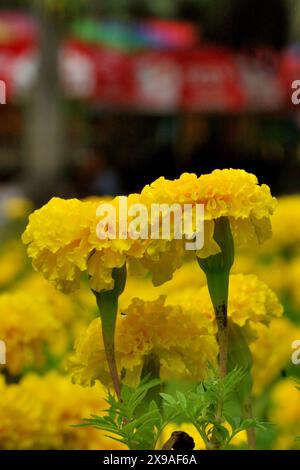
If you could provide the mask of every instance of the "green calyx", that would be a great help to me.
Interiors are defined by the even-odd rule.
[[[112,272],[112,276],[114,280],[114,287],[112,290],[99,292],[93,291],[95,295],[101,319],[102,333],[106,356],[112,379],[117,396],[120,396],[121,390],[119,378],[116,365],[115,354],[115,344],[114,342],[116,325],[118,308],[118,300],[125,288],[127,272],[126,269],[126,263],[120,268],[114,268]]]
[[[234,243],[229,221],[227,217],[221,217],[215,220],[214,239],[220,247],[220,252],[203,259],[197,258],[198,264],[205,274],[207,279],[208,287],[211,298],[216,314],[218,313],[223,314],[219,310],[227,306],[228,296],[229,274],[234,261]]]

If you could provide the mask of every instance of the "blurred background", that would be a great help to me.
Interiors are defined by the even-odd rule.
[[[259,250],[236,254],[233,272],[254,273],[275,291],[284,307],[285,316],[260,329],[252,348],[255,416],[276,425],[258,433],[258,449],[299,449],[300,443],[300,396],[292,377],[300,378],[300,366],[291,362],[292,342],[300,338],[300,108],[292,103],[292,82],[300,79],[300,0],[75,0],[0,0],[0,79],[6,83],[6,104],[0,106],[0,339],[17,338],[10,348],[8,366],[0,372],[0,449],[70,449],[113,448],[97,430],[68,428],[83,417],[104,408],[105,390],[76,388],[65,374],[65,359],[73,348],[74,341],[97,314],[94,298],[86,283],[75,296],[64,296],[32,270],[21,239],[30,212],[55,196],[67,198],[125,194],[139,190],[159,176],[174,178],[186,171],[202,174],[217,168],[242,168],[257,175],[260,183],[267,183],[278,198],[278,208],[273,218],[273,239]],[[199,269],[186,263],[175,275],[172,282],[160,292],[167,295],[198,283]],[[130,299],[138,294],[159,295],[147,278],[137,284],[133,279],[127,295]],[[46,313],[57,320],[43,329],[41,324]]]
[[[256,174],[261,182],[269,184],[276,195],[296,192],[299,188],[300,149],[299,144],[300,109],[291,103],[291,82],[300,78],[300,4],[295,0],[243,0],[103,0],[99,2],[80,0],[0,0],[0,79],[5,81],[7,88],[7,105],[0,105],[0,201],[14,195],[26,195],[39,205],[54,195],[65,197],[126,193],[140,190],[143,185],[162,175],[173,179],[184,171],[203,173],[223,167],[243,168]]]

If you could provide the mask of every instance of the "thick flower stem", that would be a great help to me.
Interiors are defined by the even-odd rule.
[[[247,429],[246,434],[247,432],[247,438],[248,446],[250,450],[256,450],[256,437],[255,430],[252,426],[252,428]],[[244,414],[245,418],[253,419],[252,401],[251,397],[247,397],[247,398],[244,404]]]
[[[219,370],[220,378],[223,379],[227,373],[228,351],[228,321],[227,317],[228,303],[229,275],[234,259],[234,244],[229,220],[225,216],[215,220],[214,239],[219,246],[220,252],[207,258],[203,259],[198,258],[198,263],[200,267],[206,275],[208,288],[215,314],[217,326],[217,338],[219,346]],[[223,408],[223,404],[220,400],[216,408],[216,421],[222,421]],[[220,443],[216,436],[212,436],[211,445],[213,449],[220,449]]]
[[[215,220],[214,240],[218,243],[221,251],[215,255],[212,255],[207,258],[203,259],[198,258],[198,264],[206,275],[208,288],[216,317],[217,329],[217,337],[220,349],[219,356],[220,378],[226,377],[227,369],[228,343],[227,309],[228,301],[229,275],[234,259],[234,245],[229,220],[224,217]]]
[[[236,397],[238,402],[239,402],[242,413],[244,419],[253,419],[252,404],[252,398],[251,398],[253,382],[251,372],[253,363],[248,341],[242,327],[240,327],[229,321],[229,370],[232,370],[237,367],[243,368],[246,373],[237,390],[236,391]],[[256,446],[255,428],[250,428],[246,430],[249,449],[254,450]]]
[[[223,378],[225,377],[227,373],[228,351],[228,336],[227,313],[227,305],[223,304],[215,309],[217,325],[217,338],[219,346],[219,367],[220,377]]]
[[[116,363],[115,350],[115,332],[118,308],[118,299],[125,287],[126,279],[126,264],[122,267],[113,269],[114,288],[109,291],[94,292],[99,310],[101,319],[102,333],[106,357],[111,377],[115,392],[119,400],[121,397],[121,385]]]
[[[144,357],[144,361],[143,366],[141,373],[141,382],[146,379],[151,380],[160,379],[160,372],[161,366],[160,359],[157,353],[153,351]],[[160,395],[162,391],[162,385],[160,382],[158,385],[149,389],[145,397],[145,403],[150,403],[151,401],[155,401],[158,407],[161,407],[162,399]]]
[[[113,384],[114,390],[119,400],[121,396],[121,385],[118,372],[116,363],[115,350],[115,345],[113,337],[114,336],[112,332],[103,327],[102,332],[103,342],[105,350],[106,358],[108,364],[109,370]],[[102,322],[103,325],[103,319]],[[115,330],[115,324],[114,327]]]

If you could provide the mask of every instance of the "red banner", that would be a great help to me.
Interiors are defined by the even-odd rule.
[[[68,39],[63,44],[59,55],[62,86],[67,97],[92,100],[104,106],[152,112],[174,112],[182,110],[205,112],[273,111],[283,108],[290,100],[291,79],[300,78],[300,63],[299,54],[293,55],[289,52],[278,57],[278,66],[271,65],[252,56],[238,55],[221,48],[204,47],[188,50],[145,50],[138,52],[130,52],[72,39]],[[17,29],[8,21],[8,25],[0,37],[0,79],[7,83],[8,99],[18,99],[29,94],[36,80],[38,71],[39,57],[37,31],[30,22],[22,21],[19,17],[20,36],[16,34]],[[4,21],[0,15],[0,23]]]

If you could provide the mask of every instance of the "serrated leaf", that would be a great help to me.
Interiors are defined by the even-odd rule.
[[[177,401],[170,395],[165,393],[160,393],[160,395],[167,404],[172,405],[176,405]]]
[[[137,429],[149,420],[150,416],[153,420],[153,417],[157,414],[157,410],[151,410],[138,418],[129,423],[124,426],[123,427],[123,432],[125,433],[129,433]]]
[[[187,401],[185,396],[182,392],[178,391],[176,392],[176,396],[180,404],[183,409],[186,409],[187,405]]]

